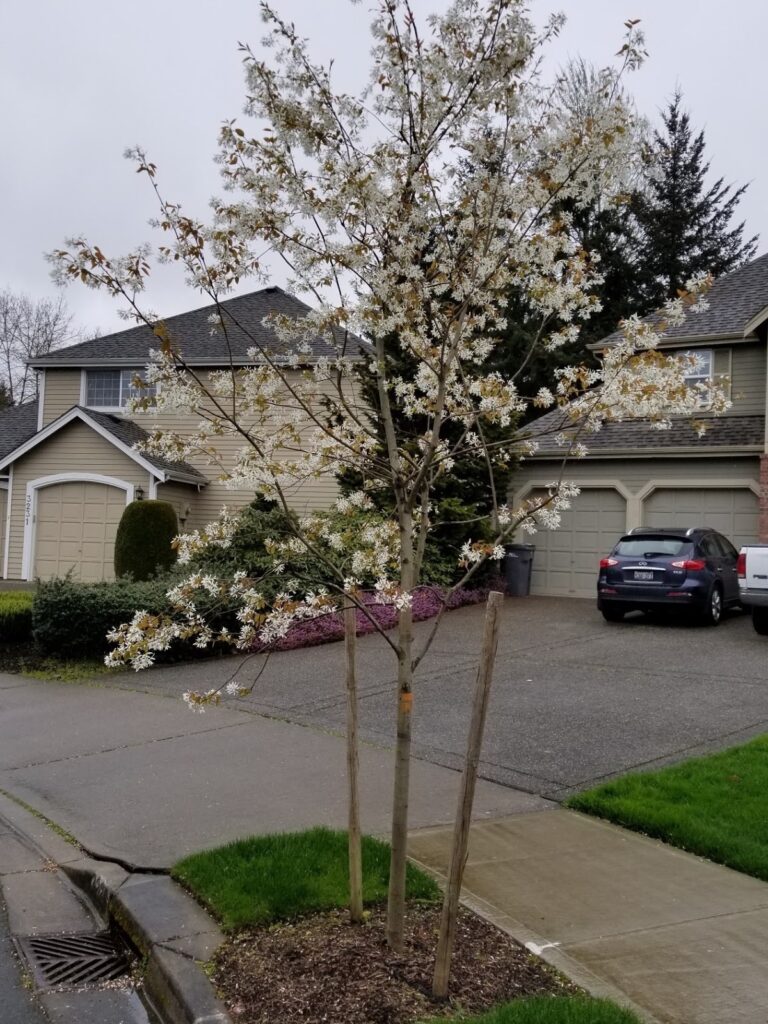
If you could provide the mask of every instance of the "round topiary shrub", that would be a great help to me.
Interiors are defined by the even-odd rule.
[[[128,503],[119,523],[115,542],[114,561],[115,575],[121,577],[129,574],[136,580],[148,580],[160,569],[164,571],[170,568],[176,560],[176,553],[170,544],[179,531],[175,509],[170,503],[159,500],[142,500]]]

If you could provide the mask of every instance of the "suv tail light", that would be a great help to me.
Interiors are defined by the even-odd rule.
[[[601,569],[608,568],[614,566],[618,564],[618,559],[617,559],[611,557],[601,558],[599,565]]]
[[[706,561],[698,559],[694,559],[692,560],[686,560],[674,561],[670,564],[675,568],[679,568],[691,571],[696,571],[706,569]]]
[[[738,556],[737,563],[737,574],[739,578],[746,578],[746,551],[741,551]]]

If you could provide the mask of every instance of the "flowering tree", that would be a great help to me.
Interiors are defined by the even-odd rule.
[[[488,372],[512,289],[523,290],[539,326],[532,345],[552,350],[572,340],[598,303],[590,291],[600,280],[599,254],[584,251],[575,243],[567,212],[610,190],[633,137],[618,79],[642,60],[642,38],[631,22],[618,70],[605,72],[607,101],[584,119],[565,109],[540,75],[541,49],[562,25],[559,17],[537,32],[522,0],[455,0],[447,11],[419,26],[408,0],[375,0],[370,80],[359,97],[336,92],[329,69],[313,63],[304,39],[266,1],[261,4],[271,50],[268,61],[243,46],[251,132],[231,121],[221,131],[219,156],[228,196],[215,201],[211,226],[193,219],[161,195],[155,167],[140,150],[130,153],[151,182],[160,203],[161,259],[181,262],[192,285],[206,293],[217,308],[210,327],[227,353],[234,333],[249,333],[224,300],[229,287],[248,275],[260,276],[259,253],[267,248],[285,260],[293,288],[311,296],[315,308],[299,319],[273,315],[269,342],[261,331],[251,335],[250,364],[202,374],[184,361],[184,342],[140,306],[140,294],[150,270],[148,249],[114,260],[80,237],[53,255],[60,277],[81,279],[127,300],[129,313],[152,327],[159,341],[145,379],[158,386],[156,397],[136,401],[151,414],[182,410],[195,416],[199,428],[185,435],[156,429],[144,448],[169,460],[216,454],[220,437],[234,434],[243,442],[235,464],[222,467],[227,479],[289,507],[292,486],[319,475],[354,470],[364,482],[360,491],[341,500],[350,527],[336,530],[321,515],[298,520],[292,536],[272,544],[275,573],[297,551],[310,554],[331,587],[365,609],[357,593],[363,577],[374,575],[379,596],[398,608],[397,634],[386,638],[397,661],[397,726],[388,925],[389,944],[402,948],[413,674],[438,626],[417,650],[412,630],[411,597],[420,583],[434,486],[458,458],[476,457],[486,468],[491,496],[486,512],[494,539],[464,545],[464,584],[485,559],[501,557],[502,545],[519,528],[553,527],[578,491],[560,475],[546,494],[512,508],[493,485],[497,469],[536,448],[514,424],[525,409],[562,405],[572,425],[561,436],[565,462],[604,421],[643,414],[663,429],[672,414],[722,407],[722,394],[685,386],[686,357],[666,357],[656,349],[665,324],[678,323],[707,286],[703,278],[671,302],[653,326],[631,318],[599,369],[570,367],[534,396],[522,393],[515,373]],[[279,639],[296,619],[322,614],[333,598],[326,588],[307,591],[290,579],[276,598],[268,598],[261,582],[238,574],[233,581],[194,574],[170,594],[177,612],[164,616],[138,615],[115,633],[111,662],[144,667],[176,638],[194,636],[200,647],[222,638],[243,649]],[[238,601],[239,633],[216,633],[197,608],[201,593]],[[178,539],[181,562],[209,544],[227,545],[237,522],[228,512],[216,524]],[[384,447],[355,386],[355,368],[363,359],[375,377]],[[369,494],[386,487],[396,510],[389,521],[374,509]],[[405,352],[414,370],[407,378],[397,373],[393,351]],[[198,708],[220,696],[213,692],[186,696]],[[421,425],[417,436],[402,427],[409,417]]]

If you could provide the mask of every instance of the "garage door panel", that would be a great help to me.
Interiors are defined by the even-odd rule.
[[[557,550],[555,551],[550,551],[548,563],[551,571],[558,571],[569,572],[571,565],[571,554],[570,550]]]
[[[91,541],[103,543],[105,536],[105,524],[101,523],[92,523],[85,520],[82,525],[82,536],[84,541]]]
[[[62,542],[73,541],[79,541],[82,531],[82,523],[76,522],[64,521],[60,523],[59,534]],[[55,528],[55,522],[47,525]]]
[[[597,562],[595,556],[595,549],[588,551],[583,551],[577,550],[573,552],[572,564],[575,571],[580,572],[589,572],[596,576],[596,570]]]
[[[125,507],[125,491],[107,484],[73,481],[40,488],[37,493],[34,564],[34,574],[43,579],[73,571],[75,578],[91,581],[113,578],[114,541],[118,524]]]
[[[591,597],[595,596],[599,560],[625,531],[626,517],[626,504],[622,496],[612,488],[585,488],[573,502],[573,507],[562,514],[560,528],[556,531],[540,530],[529,539],[536,547],[533,566],[532,592],[546,595]],[[533,497],[539,497],[545,492],[534,492]]]
[[[756,542],[758,534],[758,498],[749,488],[726,488],[696,488],[660,489],[652,493],[644,502],[643,525],[655,527],[686,526],[710,527],[724,534],[738,547],[743,544]]]

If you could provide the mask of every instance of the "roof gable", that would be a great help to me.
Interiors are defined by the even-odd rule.
[[[247,353],[254,345],[270,349],[279,355],[280,343],[273,329],[263,322],[272,313],[300,319],[312,311],[308,305],[278,287],[270,287],[222,301],[221,306],[229,315],[226,322],[227,334],[213,328],[209,319],[219,311],[215,303],[162,320],[187,363],[198,365],[229,365],[232,360],[237,364],[250,362]],[[54,351],[45,356],[31,361],[30,365],[37,367],[104,365],[143,366],[148,360],[150,351],[158,348],[160,342],[149,327],[143,325]],[[309,362],[335,355],[337,351],[324,339],[318,336],[309,340],[310,348]],[[350,335],[348,340],[356,352],[363,343],[357,337]],[[344,332],[338,331],[338,343],[343,344]]]
[[[161,481],[174,480],[202,485],[207,484],[207,478],[188,463],[172,463],[167,460],[139,452],[134,446],[140,441],[148,437],[147,432],[136,423],[103,413],[97,413],[79,406],[72,408],[0,457],[0,472],[73,421],[78,420],[84,423]]]

